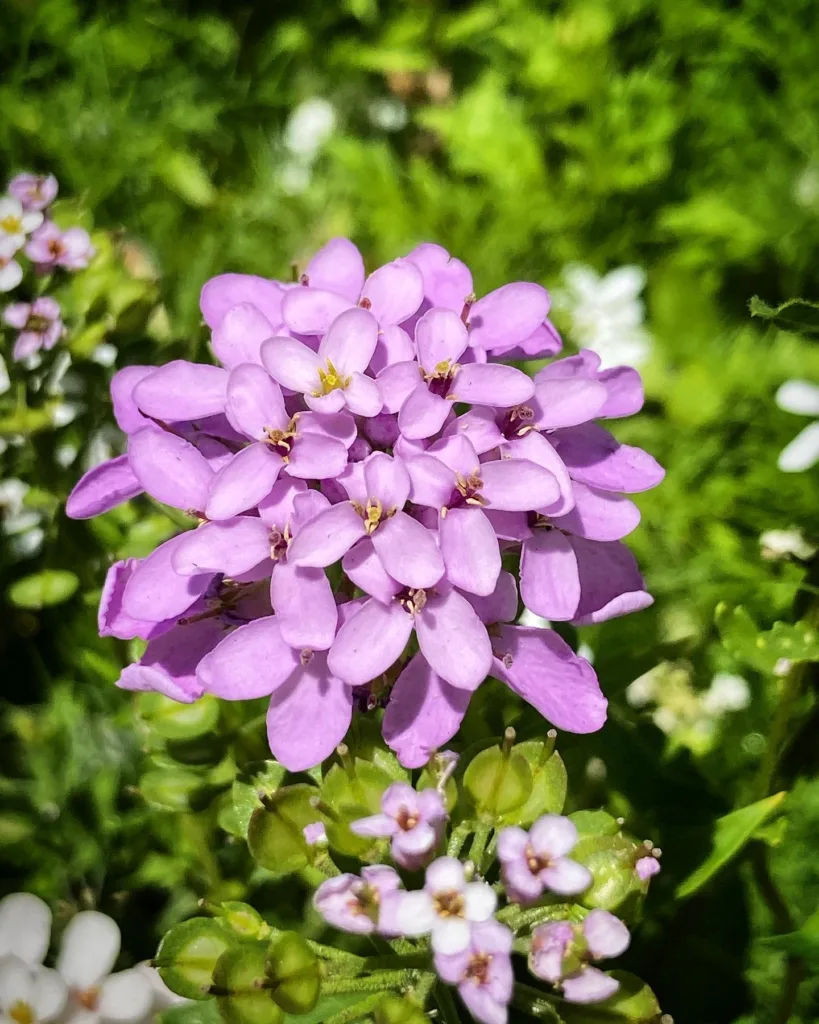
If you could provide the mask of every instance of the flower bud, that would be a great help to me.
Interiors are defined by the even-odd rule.
[[[592,885],[581,895],[580,902],[586,907],[612,911],[622,907],[629,897],[642,891],[641,882],[634,870],[635,843],[619,833],[613,835],[604,835],[582,838],[572,852],[572,857],[582,864],[591,872],[593,879]]]
[[[422,1009],[408,1000],[393,994],[387,994],[374,1012],[375,1024],[423,1024],[429,1019]]]
[[[502,815],[506,815],[525,804],[530,798],[533,787],[532,774],[524,756],[511,748],[509,743],[479,752],[467,767],[464,776],[464,786],[481,817],[495,820]]]
[[[242,944],[225,952],[219,959],[213,973],[213,978],[217,1007],[225,1024],[280,1024],[286,1015],[275,1000],[275,993],[267,975],[267,962],[263,948],[255,944]]]
[[[276,1003],[287,1012],[296,1015],[307,1013],[315,1007],[320,991],[320,977],[318,959],[303,937],[294,932],[286,932],[273,939],[267,952],[267,972],[273,987],[273,993]]]
[[[294,873],[310,863],[311,853],[304,834],[304,827],[320,818],[312,802],[316,788],[305,783],[281,788],[266,799],[264,806],[257,808],[251,816],[248,831],[248,846],[252,856],[260,865],[281,875]]]
[[[224,953],[238,944],[239,940],[235,933],[224,924],[223,920],[199,917],[178,924],[165,935],[157,952],[156,961],[160,976],[171,991],[187,999],[200,1000],[208,997],[213,980],[214,970],[217,962]]]

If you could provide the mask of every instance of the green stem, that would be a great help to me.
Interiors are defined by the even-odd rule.
[[[461,1019],[454,999],[450,988],[442,982],[438,982],[435,986],[434,993],[435,1000],[439,1010],[440,1020],[445,1024],[460,1024]]]
[[[406,985],[408,979],[405,971],[380,971],[366,976],[327,978],[322,983],[322,992],[327,995],[356,992],[379,992],[389,989],[399,989]]]
[[[452,832],[447,847],[447,856],[454,857],[458,857],[472,829],[471,823],[463,822],[455,827]]]
[[[469,851],[469,859],[474,863],[477,874],[483,876],[482,866],[486,845],[492,831],[492,826],[486,823],[480,822],[477,827]]]
[[[362,1000],[329,1017],[324,1020],[323,1024],[349,1024],[354,1021],[362,1019],[378,1006],[382,998],[381,992],[368,996]]]
[[[325,945],[311,940],[307,940],[308,946],[321,958],[328,961],[343,961],[352,964],[357,964],[362,970],[367,958],[366,958],[342,949]]]
[[[548,994],[522,983],[516,982],[513,990],[512,1005],[522,1010],[530,1016],[559,1024],[561,1019],[555,1007],[549,1000]]]

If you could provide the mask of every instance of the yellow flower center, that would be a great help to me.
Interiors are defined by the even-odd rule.
[[[438,892],[435,896],[433,902],[436,911],[438,915],[444,918],[456,917],[460,918],[464,917],[465,911],[465,901],[463,895],[456,890]]]
[[[19,234],[22,229],[22,222],[20,218],[14,215],[8,215],[0,220],[0,227],[5,232],[9,234]]]
[[[398,510],[394,507],[385,512],[379,499],[375,498],[369,498],[365,507],[359,503],[354,501],[350,502],[356,511],[364,520],[366,535],[371,535],[376,530],[383,518],[390,518]]]
[[[333,365],[331,361],[327,359],[326,369],[319,368],[318,372],[320,388],[313,392],[313,397],[320,397],[329,393],[334,390],[347,388],[351,381],[351,377],[345,377],[340,374]]]
[[[28,1003],[18,1000],[11,1007],[9,1014],[10,1018],[18,1024],[34,1024],[36,1019],[32,1008]]]

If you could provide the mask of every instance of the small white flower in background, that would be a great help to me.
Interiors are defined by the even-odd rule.
[[[11,383],[6,363],[1,354],[0,357],[0,395],[4,394],[11,388]]]
[[[791,556],[802,561],[808,561],[816,552],[816,548],[805,539],[801,531],[796,526],[786,530],[778,529],[767,531],[760,535],[759,540],[762,557],[769,561],[781,560]]]
[[[26,243],[26,236],[40,226],[44,220],[42,212],[33,210],[25,211],[21,203],[17,198],[0,198],[0,239],[8,239],[15,245],[15,249],[19,249]]]
[[[550,621],[538,615],[526,608],[524,608],[516,623],[521,626],[535,628],[550,628]]]
[[[719,716],[727,712],[739,711],[747,707],[750,703],[751,695],[748,682],[741,676],[728,673],[718,673],[713,677],[710,687],[701,697],[702,708],[710,715]]]
[[[14,259],[17,248],[13,240],[6,237],[0,237],[0,293],[9,292],[18,286],[23,276],[22,266]]]
[[[781,452],[778,459],[778,468],[784,472],[801,472],[812,468],[819,460],[819,422],[813,422],[804,428]],[[776,394],[775,401],[778,407],[784,411],[798,415],[819,417],[819,386],[804,380],[790,380],[781,385]]]
[[[60,402],[51,409],[51,420],[54,427],[58,429],[71,423],[83,411],[84,407],[81,403]]]
[[[8,545],[13,556],[19,559],[30,557],[37,553],[42,546],[45,536],[41,524],[43,516],[42,511],[25,506],[25,498],[31,488],[28,484],[15,478],[0,481],[0,532],[9,538]]]
[[[394,98],[381,97],[372,101],[368,108],[368,115],[372,124],[383,131],[394,132],[402,130],[408,124],[408,112],[404,103]]]
[[[324,143],[333,133],[336,123],[335,109],[330,102],[318,96],[301,103],[290,113],[285,130],[284,144],[291,153],[309,162],[313,161]]]
[[[794,184],[793,195],[797,204],[804,207],[815,207],[819,201],[819,169],[815,166],[809,164],[797,178]]]
[[[570,264],[563,269],[564,288],[554,293],[554,307],[567,313],[570,318],[573,338],[579,348],[590,348],[600,356],[602,369],[620,365],[638,366],[646,362],[651,352],[651,337],[644,325],[645,310],[640,295],[645,285],[645,272],[638,266],[623,266],[603,276],[590,267],[580,264]]]
[[[44,1024],[54,1020],[62,1014],[67,1004],[68,992],[64,981],[56,971],[40,966],[31,967],[18,957],[12,955],[0,959],[0,1023],[5,1024]]]
[[[283,165],[278,172],[277,178],[282,191],[289,196],[299,195],[305,192],[309,186],[311,179],[311,165],[307,165],[297,162],[290,162]]]
[[[115,363],[118,353],[117,347],[109,343],[101,343],[95,347],[90,356],[91,360],[99,365],[107,368],[111,366]]]

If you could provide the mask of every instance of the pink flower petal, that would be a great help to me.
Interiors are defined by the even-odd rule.
[[[227,700],[247,700],[268,695],[283,685],[300,665],[298,653],[283,641],[275,616],[261,618],[240,627],[225,637],[212,652],[200,662],[197,671],[197,678],[205,691]]]
[[[494,591],[501,569],[501,555],[495,531],[485,514],[477,507],[451,509],[440,519],[439,538],[448,578],[452,584],[472,594],[487,596]]]
[[[376,552],[371,539],[365,538],[354,545],[343,557],[342,568],[347,577],[358,587],[367,594],[385,604],[390,604],[395,596],[403,587],[388,574]]]
[[[539,428],[548,429],[573,426],[587,422],[599,414],[607,399],[606,387],[596,381],[579,377],[565,379],[547,378],[535,382],[535,393],[537,410],[534,422]]]
[[[413,629],[413,618],[394,600],[389,606],[370,598],[339,630],[328,657],[328,666],[333,675],[354,686],[365,684],[385,672],[400,656],[406,646]]]
[[[346,734],[352,718],[352,689],[327,671],[325,657],[319,654],[314,656],[305,667],[300,666],[286,684],[275,690],[272,696],[267,715],[267,734],[271,752],[290,772],[303,771],[314,767],[330,756]]]
[[[206,591],[212,579],[212,574],[208,573],[192,576],[181,576],[173,568],[173,557],[187,537],[186,533],[164,542],[136,567],[126,584],[122,599],[123,610],[135,619],[158,622],[177,617],[189,609],[194,602]]]
[[[388,366],[402,362],[411,362],[415,360],[415,347],[408,333],[400,327],[394,325],[383,328],[379,333],[376,349],[370,362],[370,368],[373,373],[377,374]]]
[[[354,303],[358,301],[365,278],[364,262],[358,248],[349,240],[340,236],[332,239],[315,254],[306,266],[304,275],[310,288],[334,292]]]
[[[133,399],[144,414],[159,420],[170,421],[189,420],[221,413],[224,409],[228,376],[227,371],[220,367],[179,360],[175,360],[160,367],[137,383],[133,391]]]
[[[607,400],[597,415],[607,418],[617,418],[631,416],[640,411],[644,402],[644,395],[642,381],[638,371],[630,367],[618,366],[599,372],[598,381],[605,386],[607,393]]]
[[[417,653],[404,669],[390,693],[390,698],[383,720],[384,739],[405,767],[418,768],[426,764],[433,752],[439,749],[455,735],[466,712],[470,697],[469,691],[453,687],[434,673],[422,655]]]
[[[324,335],[337,316],[354,305],[354,302],[332,291],[309,287],[299,287],[288,290],[282,305],[282,312],[284,321],[290,330],[300,335]]]
[[[591,966],[585,966],[577,972],[565,978],[562,983],[564,999],[570,1003],[583,1004],[588,1004],[601,1002],[613,996],[619,989],[619,982],[614,978]]]
[[[243,303],[255,306],[268,321],[274,325],[282,321],[281,308],[285,290],[280,283],[252,275],[238,274],[223,274],[211,279],[203,286],[200,298],[200,306],[204,319],[212,329],[218,328],[225,316],[231,308]]]
[[[309,431],[302,432],[300,428],[298,435],[293,443],[288,459],[287,471],[289,475],[303,479],[313,479],[322,480],[335,478],[341,474],[347,464],[347,449],[343,443],[320,433]]]
[[[323,568],[337,561],[352,547],[355,542],[366,535],[364,522],[348,502],[341,502],[321,513],[308,523],[293,540],[288,550],[288,560],[291,564],[317,568]]]
[[[207,519],[218,520],[228,519],[252,508],[270,492],[284,464],[282,458],[265,443],[257,442],[248,446],[233,456],[232,460],[222,468],[213,480],[209,498],[205,507]]]
[[[411,480],[411,489],[410,498],[413,503],[439,509],[448,504],[456,485],[456,477],[454,471],[434,456],[424,454],[405,459],[405,464]]]
[[[587,733],[597,731],[605,724],[607,703],[600,689],[595,674],[588,662],[574,654],[569,646],[552,630],[502,626],[494,632],[492,643],[496,659],[492,672],[555,726],[568,732]]]
[[[351,380],[344,390],[346,405],[353,414],[365,417],[374,417],[382,410],[383,401],[378,384],[374,379],[359,372],[354,371],[351,375]]]
[[[258,508],[262,522],[269,528],[276,528],[283,533],[284,529],[294,512],[294,502],[296,497],[303,494],[307,491],[307,486],[303,481],[281,476],[266,497],[258,503]]]
[[[574,536],[572,540],[579,571],[581,586],[581,598],[573,622],[578,625],[603,622],[615,617],[646,608],[653,603],[653,598],[645,590],[645,585],[633,555],[626,546],[619,542],[599,543]]]
[[[534,384],[531,378],[516,368],[496,363],[472,363],[461,366],[456,375],[452,389],[456,401],[502,408],[510,408],[526,402],[534,395]]]
[[[410,477],[406,468],[400,459],[393,458],[381,452],[376,452],[364,461],[364,478],[367,496],[380,500],[385,512],[394,509],[402,509],[408,498],[411,487]]]
[[[575,507],[565,515],[558,517],[550,516],[556,527],[590,540],[601,541],[618,541],[630,533],[640,524],[640,509],[625,496],[608,491],[604,491],[589,487],[577,481],[573,487]]]
[[[231,370],[226,391],[226,412],[233,426],[248,437],[256,441],[262,440],[266,435],[266,429],[286,429],[289,421],[280,387],[271,378],[263,367],[250,363],[242,363]]]
[[[595,959],[613,958],[622,955],[630,944],[630,934],[625,924],[614,915],[602,909],[593,909],[583,921],[582,927],[590,952]]]
[[[557,529],[534,529],[531,538],[524,543],[520,566],[520,592],[524,605],[532,612],[545,618],[560,621],[570,621],[577,612],[581,591],[577,562],[571,542]]]
[[[211,345],[214,353],[221,363],[230,370],[245,363],[261,365],[261,347],[265,341],[282,333],[284,328],[279,319],[272,322],[254,305],[242,303],[229,309],[224,315],[218,326],[213,329]]]
[[[497,344],[511,345],[520,343],[530,336],[544,321],[550,308],[549,293],[539,285],[526,282],[518,282],[505,285],[480,299],[472,306],[469,314],[470,344],[488,349]]]
[[[530,830],[530,842],[536,854],[552,859],[563,857],[572,851],[577,842],[578,836],[577,829],[573,822],[565,816],[554,814],[546,814],[539,818],[532,826]]]
[[[574,504],[573,482],[562,460],[546,436],[536,431],[529,431],[523,436],[509,441],[502,450],[504,456],[509,456],[515,459],[525,459],[541,466],[552,474],[558,482],[559,494],[557,499],[540,510],[544,514],[551,516],[563,515],[572,509]]]
[[[378,373],[377,381],[386,411],[393,414],[398,413],[408,396],[418,387],[423,384],[419,366],[415,361],[395,362]]]
[[[486,629],[467,600],[453,589],[446,593],[428,597],[425,605],[416,616],[415,626],[420,650],[434,671],[453,686],[470,691],[475,690],[489,673],[492,661],[492,649]]]
[[[480,596],[469,593],[465,595],[481,620],[487,625],[512,621],[517,617],[518,601],[518,590],[515,578],[512,574],[506,571],[501,571],[499,575],[493,592],[487,596]]]
[[[398,259],[379,268],[368,277],[362,290],[362,298],[369,301],[371,311],[382,327],[399,324],[406,320],[416,312],[424,297],[424,287],[422,275],[416,266],[405,259]]]
[[[144,488],[133,472],[127,455],[123,455],[98,465],[87,471],[74,487],[66,502],[66,515],[73,519],[88,519],[103,513],[142,493]]]
[[[473,292],[472,276],[467,266],[460,260],[452,256],[441,246],[430,243],[422,243],[410,252],[406,258],[415,264],[421,272],[424,284],[424,296],[431,306],[453,310],[460,315],[466,300]]]
[[[134,389],[139,382],[154,372],[156,367],[132,365],[121,369],[115,373],[111,380],[110,389],[114,415],[120,429],[127,434],[131,433],[147,425],[149,421],[138,408],[133,396]]]
[[[504,443],[504,438],[495,420],[495,410],[487,407],[476,407],[450,421],[444,429],[444,436],[451,436],[457,434],[462,434],[468,438],[478,455],[484,454]]]
[[[365,309],[355,307],[343,312],[333,321],[319,346],[318,353],[321,363],[330,362],[341,375],[365,371],[368,367],[376,346],[378,334],[378,324],[374,316]]]
[[[606,431],[594,423],[558,431],[552,435],[558,452],[573,479],[601,489],[631,493],[643,491],[651,488],[662,482],[665,472],[652,456],[640,448],[620,444]]]
[[[214,477],[213,471],[201,453],[192,445],[180,437],[155,427],[145,427],[130,436],[128,447],[128,458],[135,477],[152,497],[165,504],[184,510],[201,511],[207,504],[210,487]]]
[[[421,366],[429,373],[434,373],[440,365],[450,365],[456,363],[468,346],[468,337],[466,328],[460,317],[459,312],[438,308],[430,310],[419,319],[415,331],[415,341]]]
[[[482,482],[481,493],[491,508],[507,511],[528,511],[550,505],[558,499],[560,492],[558,481],[553,474],[539,465],[524,459],[505,459],[481,464],[480,475]]]
[[[204,573],[222,573],[231,578],[246,573],[268,557],[270,552],[269,531],[260,518],[238,516],[224,521],[204,523],[195,530],[182,535],[171,559],[172,568],[178,575],[189,577]]]
[[[284,641],[294,648],[318,651],[327,650],[335,637],[337,621],[337,610],[332,588],[322,568],[302,568],[286,563],[275,565],[271,580],[271,601]]]
[[[388,574],[401,583],[413,589],[431,587],[440,580],[444,573],[444,563],[433,535],[421,524],[400,510],[382,522],[372,535],[373,545]]]
[[[452,409],[452,403],[446,399],[431,392],[425,383],[419,383],[408,396],[401,407],[398,416],[398,426],[403,436],[411,440],[417,440],[432,437],[440,431]]]
[[[298,393],[309,393],[319,388],[318,368],[322,364],[317,354],[301,342],[288,337],[275,337],[263,343],[261,351],[263,364],[273,378],[280,384]]]

